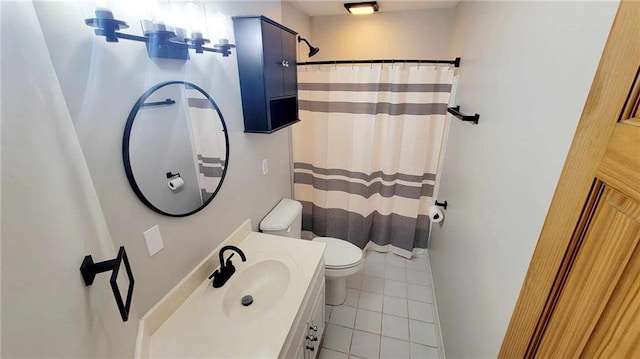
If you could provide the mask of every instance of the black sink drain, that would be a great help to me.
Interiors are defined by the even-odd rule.
[[[253,302],[253,297],[250,295],[246,295],[242,297],[241,302],[243,306],[248,306],[252,304]]]

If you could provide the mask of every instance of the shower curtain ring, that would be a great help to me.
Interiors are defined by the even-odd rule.
[[[419,71],[421,65],[421,61],[419,58],[418,63],[418,69]]]
[[[337,60],[335,60],[334,63],[334,69],[338,70],[337,69]]]
[[[391,60],[391,66],[392,64],[391,68],[393,71],[394,67],[394,59]]]
[[[406,64],[407,60],[405,59],[403,63],[403,70],[406,70]]]
[[[373,59],[371,59],[370,68],[371,69],[372,69],[373,63]]]

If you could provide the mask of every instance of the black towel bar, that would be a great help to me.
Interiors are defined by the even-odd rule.
[[[168,98],[163,101],[152,102],[144,103],[141,104],[140,107],[149,107],[158,106],[171,105],[175,104],[175,101],[169,98]]]
[[[87,255],[83,260],[80,270],[86,286],[92,285],[95,278],[96,274],[104,272],[111,271],[110,284],[123,321],[127,321],[131,305],[134,283],[134,279],[124,246],[120,246],[119,250],[116,258],[102,262],[94,263],[91,255]],[[124,264],[129,283],[127,290],[127,296],[123,299],[117,283],[117,280],[121,264]]]
[[[436,200],[434,204],[436,206],[438,206],[443,207],[446,211],[448,204],[448,203],[445,199],[445,201],[441,203]]]
[[[451,107],[447,108],[447,112],[448,112],[459,119],[463,121],[473,122],[474,124],[478,124],[479,119],[480,115],[476,113],[475,115],[465,115],[460,112],[460,106],[454,106],[456,107]]]

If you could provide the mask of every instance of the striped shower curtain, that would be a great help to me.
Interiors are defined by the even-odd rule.
[[[220,123],[220,119],[216,111],[209,100],[202,95],[198,90],[186,88],[183,103],[188,103],[188,109],[187,118],[191,127],[194,150],[197,155],[196,160],[198,168],[198,177],[203,203],[207,201],[217,188],[222,176],[226,162],[226,141],[223,129]]]
[[[394,66],[300,66],[298,72],[299,106],[301,122],[293,127],[294,195],[303,205],[303,229],[321,236],[331,236],[349,241],[363,249],[367,246],[409,257],[427,246],[430,223],[426,212],[431,204],[445,126],[446,110],[452,87],[453,69],[420,66],[406,67],[401,64]]]

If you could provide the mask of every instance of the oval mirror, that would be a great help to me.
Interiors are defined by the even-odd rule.
[[[152,210],[165,215],[178,217],[190,215],[199,211],[209,204],[219,190],[226,174],[229,154],[229,145],[226,125],[221,112],[214,100],[201,88],[191,83],[182,81],[171,81],[158,84],[146,91],[136,102],[129,115],[125,128],[123,142],[123,157],[126,174],[132,189],[140,200]]]

